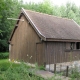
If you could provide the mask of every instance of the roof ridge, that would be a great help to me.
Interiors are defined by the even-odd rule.
[[[35,11],[29,10],[24,9],[24,10],[37,13],[40,14],[46,15],[58,18],[66,19],[67,20],[71,20],[72,22],[72,19],[67,18],[58,16],[52,15],[45,13]]]

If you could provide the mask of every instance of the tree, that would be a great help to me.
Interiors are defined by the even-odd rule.
[[[16,18],[20,10],[20,8],[22,5],[21,1],[18,2],[18,0],[0,0],[0,52],[5,51],[9,50],[8,49],[8,44],[7,44],[9,39],[10,33],[13,27],[12,27],[15,22],[16,21],[10,21],[6,19],[10,17],[15,17]]]
[[[32,10],[39,12],[50,14],[53,14],[53,6],[51,4],[50,0],[44,0],[43,2],[36,4],[38,3],[33,3],[29,2],[31,3],[26,3],[24,7],[27,9]]]

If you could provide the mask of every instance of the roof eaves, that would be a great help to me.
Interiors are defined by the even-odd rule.
[[[53,38],[47,38],[46,41],[54,41],[65,42],[80,42],[80,40],[74,39],[61,39],[55,38],[57,39]]]
[[[46,37],[40,32],[34,23],[28,15],[25,10],[25,9],[22,8],[22,11],[26,18],[31,22],[32,26],[35,30],[39,36],[40,38],[41,36],[41,40],[42,38],[45,42],[46,41]]]
[[[80,28],[79,24],[78,24],[72,19],[73,22]]]

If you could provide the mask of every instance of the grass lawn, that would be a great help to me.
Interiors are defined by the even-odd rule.
[[[0,59],[0,70],[2,71],[6,71],[9,67],[13,66],[11,67],[17,67],[21,64],[16,64],[12,62],[11,62],[7,59]]]
[[[0,64],[7,63],[9,63],[8,59],[0,59]]]
[[[7,69],[8,67],[9,69],[10,63],[8,60],[9,59],[0,59],[0,70],[2,70],[2,71]]]

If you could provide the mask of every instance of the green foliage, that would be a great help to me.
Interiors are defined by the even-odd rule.
[[[45,70],[45,67],[43,65],[38,68],[41,70]]]
[[[44,79],[38,76],[37,76],[34,74],[36,70],[39,70],[39,68],[37,64],[36,63],[36,67],[34,68],[33,68],[22,62],[23,63],[18,64],[12,63],[14,62],[9,62],[8,59],[3,59],[1,60],[0,61],[0,80],[44,80]],[[70,78],[69,80],[79,80],[80,78],[80,72],[79,72],[77,67],[73,68],[72,67],[71,74],[69,74]],[[58,73],[60,74],[57,73],[55,74],[54,74],[52,78],[46,80],[62,80],[62,75],[64,74],[60,73],[62,74]]]
[[[1,60],[0,58],[0,71],[4,71],[8,69],[10,65],[10,64],[7,59],[3,59]]]
[[[9,58],[9,53],[7,52],[3,53],[0,53],[0,59],[5,59]]]
[[[41,77],[36,75],[35,74],[36,70],[39,70],[39,66],[36,64],[35,63],[36,67],[34,68],[30,67],[26,64],[22,62],[23,63],[17,64],[16,64],[12,62],[9,62],[7,59],[3,60],[5,59],[1,60],[0,61],[0,80],[46,80]],[[58,76],[62,76],[60,75],[54,74],[54,76],[50,79],[46,79],[49,80],[61,80],[61,77],[55,77]]]
[[[21,63],[22,64],[17,64],[10,62],[7,60],[1,60],[0,63],[0,80],[45,80],[42,78],[34,75],[34,73],[36,69],[33,71],[30,70],[30,68],[27,64]],[[4,66],[1,66],[2,65]],[[7,68],[6,69],[6,67],[7,67]]]
[[[2,40],[0,38],[0,52],[8,51],[8,43],[6,39]]]
[[[16,18],[17,17],[19,12],[20,12],[20,9],[22,5],[20,4],[22,4],[21,1],[15,0],[0,0],[0,52],[3,52],[8,51],[8,42],[11,31],[13,28],[13,24],[14,26],[15,21],[6,20],[8,19],[6,18],[15,17]]]
[[[0,70],[2,71],[6,71],[9,67],[13,66],[13,69],[15,67],[19,67],[20,64],[16,64],[12,62],[9,62],[8,59],[0,59]]]
[[[61,7],[54,5],[52,5],[50,0],[45,0],[41,3],[37,3],[39,4],[33,3],[28,3],[24,4],[24,8],[27,9],[36,11],[49,14],[52,15],[58,16],[61,17],[69,18],[75,20],[79,25],[80,23],[80,16],[79,18],[80,14],[80,7],[78,7],[73,3],[68,3],[70,2],[66,3],[65,7],[64,5],[59,6]]]
[[[80,75],[79,68],[76,66],[74,69],[73,67],[70,73],[70,76],[71,80],[76,80],[74,79],[79,80],[80,79]]]
[[[53,14],[53,6],[51,4],[50,0],[45,0],[41,3],[37,3],[39,4],[33,3],[29,2],[31,3],[27,3],[23,6],[27,9],[32,10],[39,12],[50,14]]]

